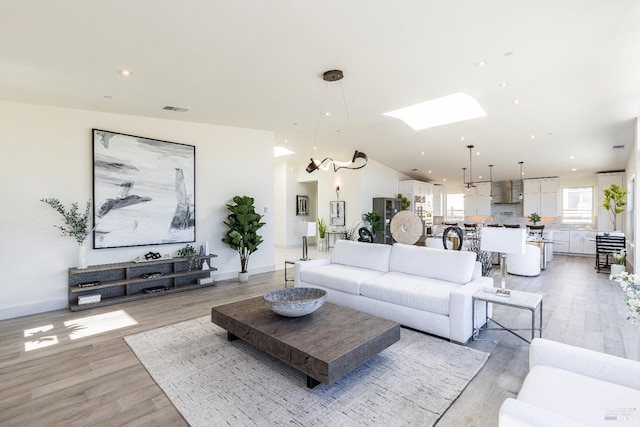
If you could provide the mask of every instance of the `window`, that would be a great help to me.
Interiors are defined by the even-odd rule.
[[[562,199],[562,223],[583,224],[591,224],[593,221],[593,187],[583,187],[581,188],[563,188]]]
[[[446,204],[447,208],[445,214],[445,221],[449,222],[453,222],[464,221],[464,194],[460,193],[461,194],[446,194]]]

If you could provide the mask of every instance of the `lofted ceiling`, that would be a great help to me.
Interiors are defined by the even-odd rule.
[[[624,169],[634,146],[636,117],[640,116],[640,3],[636,0],[485,0],[325,1],[317,2],[295,0],[245,1],[197,0],[65,1],[1,1],[0,5],[0,99],[124,114],[270,130],[276,133],[276,143],[296,152],[291,158],[306,165],[311,156],[349,160],[355,148],[366,153],[369,157],[417,179],[451,183],[462,182],[462,168],[470,166],[467,145],[473,145],[473,180],[488,179],[488,164],[494,164],[493,180],[516,179],[522,160],[525,177],[588,175],[601,171]],[[486,117],[419,131],[381,113],[462,91],[476,98],[487,113]],[[346,75],[340,83],[324,83],[322,72],[338,68]],[[184,113],[162,110],[165,105],[190,108]],[[343,106],[341,85],[351,119],[351,127]],[[128,78],[118,73],[123,68],[133,72]]]

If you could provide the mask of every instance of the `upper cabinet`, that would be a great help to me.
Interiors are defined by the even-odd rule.
[[[610,212],[604,209],[602,205],[604,197],[603,191],[608,188],[613,184],[616,184],[622,188],[625,188],[624,182],[625,178],[624,172],[612,172],[610,173],[601,173],[597,174],[597,201],[598,205],[597,228],[600,231],[613,231],[613,224]],[[618,230],[622,230],[624,213],[618,215],[616,221]]]
[[[432,192],[433,190],[433,216],[444,216],[443,205],[443,187],[440,185],[433,185]]]
[[[491,216],[491,201],[490,197],[491,193],[491,184],[487,182],[474,183],[475,186],[470,188],[465,192],[464,201],[464,206],[465,216]]]
[[[557,217],[559,214],[559,205],[558,178],[539,178],[535,179],[523,179],[523,213],[526,218],[536,211],[540,216]]]

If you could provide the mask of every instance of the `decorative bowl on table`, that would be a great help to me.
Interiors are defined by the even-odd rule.
[[[322,306],[326,299],[327,294],[324,290],[313,288],[289,288],[266,293],[263,298],[267,307],[276,313],[288,317],[299,317],[307,315],[313,312]]]

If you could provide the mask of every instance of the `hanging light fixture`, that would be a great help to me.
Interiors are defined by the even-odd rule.
[[[465,173],[463,172],[463,181],[467,191],[472,187],[476,187],[474,181],[473,183],[472,164],[472,149],[475,147],[472,145],[468,145],[467,147],[469,150],[469,180],[467,183]],[[463,167],[463,171],[465,171],[467,169]]]
[[[522,180],[523,178],[523,161],[519,161],[521,162],[518,162],[520,166],[520,176],[519,180]],[[519,194],[519,200],[521,200],[523,199],[523,195],[522,190],[521,191]]]
[[[352,161],[336,161],[328,157],[320,161],[312,159],[306,170],[309,174],[319,169],[325,171],[327,171],[332,165],[334,172],[340,169],[346,169],[355,170],[363,168],[367,164],[368,159],[366,154],[357,150],[356,150],[351,160]],[[330,70],[323,73],[323,80],[328,83],[330,82],[339,81],[345,76],[341,70]],[[351,119],[341,83],[340,84],[340,89],[351,133],[353,131],[352,126]],[[316,142],[320,122],[322,115],[322,111],[321,111],[314,137],[314,147]],[[356,162],[359,158],[365,161],[364,162],[356,166]]]
[[[489,195],[490,200],[493,200],[492,187],[493,189],[492,182],[492,169],[494,165],[490,164],[492,165],[488,165],[490,169],[490,197]]]

